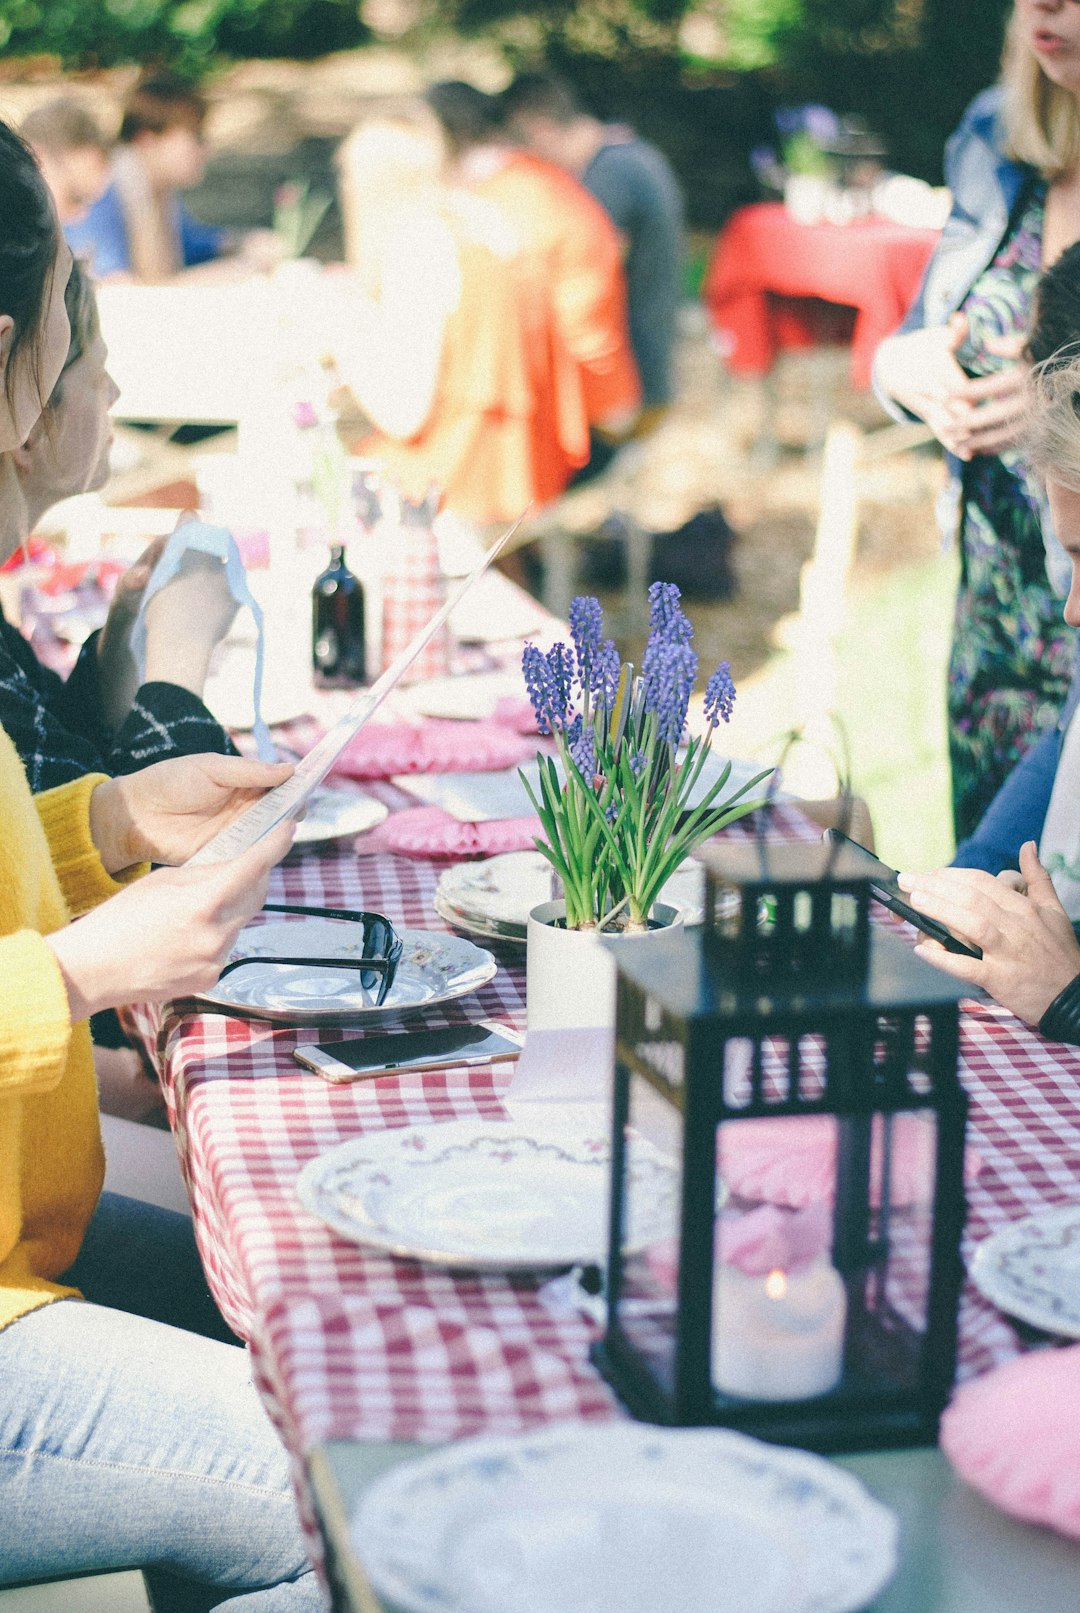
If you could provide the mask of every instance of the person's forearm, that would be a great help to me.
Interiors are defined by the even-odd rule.
[[[148,640],[144,682],[162,682],[174,684],[201,698],[208,672],[210,660],[216,643],[211,644],[194,637],[177,637],[160,643],[160,634]]]
[[[133,822],[127,807],[122,780],[104,779],[94,790],[89,803],[89,824],[91,837],[106,871],[113,876],[145,859],[145,849],[137,846]]]
[[[1050,1040],[1080,1044],[1080,974],[1077,974],[1054,999],[1039,1020],[1038,1029],[1043,1036]]]
[[[116,1007],[126,1000],[123,983],[119,980],[115,960],[100,947],[100,936],[84,923],[78,921],[44,938],[56,957],[65,988],[72,1023],[78,1023],[103,1010]]]

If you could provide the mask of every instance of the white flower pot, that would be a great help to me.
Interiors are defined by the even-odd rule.
[[[682,912],[659,902],[654,906],[650,930],[629,935],[603,935],[595,930],[567,930],[555,922],[565,917],[565,902],[553,901],[539,905],[529,913],[527,931],[526,997],[528,1030],[613,1029],[615,1017],[616,950],[646,946],[682,924]]]

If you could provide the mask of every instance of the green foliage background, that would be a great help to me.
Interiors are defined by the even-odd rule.
[[[447,29],[496,39],[514,68],[547,64],[563,72],[601,116],[626,118],[669,152],[687,187],[693,223],[714,227],[736,205],[755,194],[747,153],[772,135],[771,113],[777,105],[819,100],[842,113],[859,113],[887,137],[893,166],[935,181],[940,179],[942,144],[969,98],[997,76],[1004,22],[1012,0],[429,0],[415,32],[419,43]],[[197,77],[221,57],[278,56],[306,58],[363,44],[371,37],[359,14],[360,0],[0,0],[0,48],[6,57],[48,53],[71,67],[106,66],[123,62],[168,63]],[[680,25],[695,11],[714,21],[721,48],[705,58],[687,53]]]
[[[108,66],[120,63],[166,63],[195,76],[209,67],[217,55],[310,57],[364,43],[371,36],[359,19],[357,0],[0,0],[0,48],[6,57],[22,55],[53,55],[70,67]]]

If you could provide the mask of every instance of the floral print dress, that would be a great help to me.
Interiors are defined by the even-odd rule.
[[[960,525],[961,573],[948,675],[949,737],[955,831],[958,842],[972,832],[1009,771],[1041,733],[1055,724],[1068,687],[1073,663],[1075,632],[1063,622],[1062,603],[1049,585],[1040,519],[1039,486],[1016,449],[974,458],[963,468]],[[1028,331],[1040,271],[1045,185],[1035,185],[995,257],[973,287],[962,307],[970,332],[957,356],[968,374],[986,374],[1002,362],[985,350],[986,338]]]

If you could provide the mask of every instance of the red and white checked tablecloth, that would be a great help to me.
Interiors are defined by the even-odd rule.
[[[303,1508],[302,1458],[318,1442],[339,1438],[443,1440],[483,1431],[510,1432],[555,1419],[617,1416],[613,1395],[587,1360],[594,1329],[584,1318],[545,1301],[538,1278],[454,1273],[356,1248],[330,1232],[300,1207],[293,1186],[301,1167],[319,1152],[366,1131],[421,1122],[502,1115],[498,1092],[507,1075],[485,1067],[398,1076],[334,1087],[301,1070],[291,1056],[297,1042],[319,1040],[317,1032],[176,1009],[139,1011],[136,1022],[162,1073],[201,1249],[213,1291],[231,1325],[249,1339],[257,1379],[297,1467]],[[972,1005],[963,1014],[963,1076],[972,1101],[970,1134],[984,1165],[971,1193],[966,1250],[1006,1221],[1076,1199],[1080,1153],[1080,1049],[1047,1043],[1001,1009]],[[336,851],[302,856],[276,874],[273,899],[373,907],[409,927],[443,928],[430,906],[438,869],[423,861]],[[1022,1345],[1011,1324],[967,1285],[961,1315],[961,1376],[970,1376],[1012,1356]],[[464,1006],[449,1005],[447,1018],[486,1015],[523,1023],[524,973],[520,955],[505,954],[496,978]],[[795,814],[777,809],[787,833],[805,832]]]

